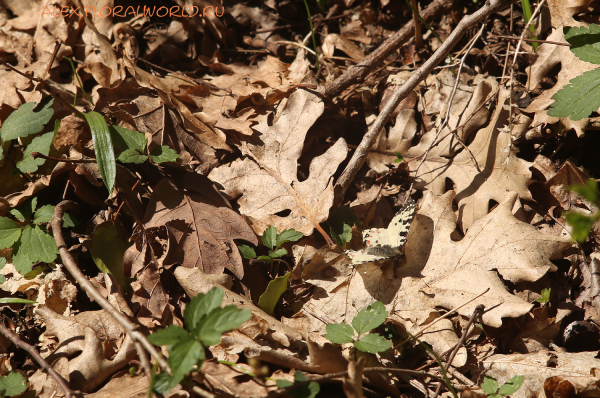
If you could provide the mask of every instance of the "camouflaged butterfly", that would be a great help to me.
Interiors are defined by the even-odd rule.
[[[362,232],[365,249],[358,251],[348,250],[344,252],[352,261],[353,265],[393,258],[403,258],[402,249],[406,241],[410,226],[414,217],[416,205],[412,198],[408,197],[407,201],[403,207],[394,217],[387,228],[375,228],[366,230]]]

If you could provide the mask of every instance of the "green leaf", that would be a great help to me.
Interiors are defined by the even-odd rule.
[[[285,248],[281,248],[274,251],[269,250],[268,255],[272,258],[278,258],[288,254],[287,250]]]
[[[6,376],[0,377],[0,390],[1,396],[15,396],[20,394],[24,392],[27,388],[26,382],[26,378],[22,374],[15,372],[11,372]]]
[[[360,220],[356,216],[352,210],[347,206],[340,206],[332,212],[328,220],[331,236],[337,245],[343,248],[352,238],[352,230],[351,226],[360,224]]]
[[[326,325],[326,329],[327,333],[323,336],[332,342],[338,344],[342,344],[349,343],[354,341],[354,337],[355,331],[350,325],[343,323],[338,324],[330,323]]]
[[[34,301],[25,299],[17,298],[0,298],[0,304],[35,304],[38,302]]]
[[[383,338],[384,337],[376,333],[372,333],[367,335],[363,337],[358,341],[354,343],[355,348],[361,351],[365,352],[372,353],[372,354],[384,351],[392,347],[392,342]]]
[[[154,148],[150,154],[150,157],[155,163],[174,162],[181,157],[175,150],[167,146],[163,145],[164,146],[158,146]]]
[[[29,144],[24,152],[23,159],[16,164],[17,168],[24,173],[32,173],[38,170],[38,167],[45,163],[46,159],[40,158],[34,159],[31,155],[32,152],[38,152],[48,156],[54,137],[54,132],[49,132],[34,138]]]
[[[218,344],[220,341],[223,333],[234,329],[246,322],[251,317],[252,313],[248,310],[239,308],[234,305],[230,305],[223,308],[212,310],[201,324],[197,335],[203,344],[207,346]]]
[[[35,213],[33,222],[37,224],[42,224],[50,222],[53,216],[54,210],[55,210],[55,206],[51,205],[47,205],[40,207]]]
[[[39,133],[43,130],[45,126],[53,116],[54,111],[51,107],[54,100],[52,97],[45,97],[40,103],[41,108],[34,112],[36,104],[32,102],[23,104],[15,111],[10,114],[4,122],[0,130],[0,140],[6,141]]]
[[[586,72],[581,75],[571,79],[571,81],[551,97],[556,101],[552,105],[552,109],[548,110],[547,115],[555,117],[566,117],[570,116],[571,120],[576,121],[587,117],[594,111],[600,107],[600,67]]]
[[[184,321],[186,329],[191,333],[195,333],[199,328],[199,324],[200,320],[214,310],[220,308],[224,295],[223,290],[217,287],[213,287],[210,291],[205,294],[201,293],[194,297],[186,307],[184,314]]]
[[[33,223],[40,224],[44,224],[50,222],[53,216],[54,211],[56,206],[50,205],[45,205],[38,209],[35,213]],[[65,228],[74,227],[76,224],[76,219],[71,215],[66,212],[63,216],[63,227]]]
[[[319,7],[323,10],[326,8],[329,2],[329,0],[317,0],[317,3]]]
[[[167,345],[171,346],[176,344],[183,339],[189,338],[189,332],[179,326],[175,325],[170,325],[166,328],[160,329],[148,336],[148,341],[153,344],[159,346]]]
[[[320,390],[320,385],[316,382],[311,382],[306,385],[289,391],[287,394],[288,395],[295,398],[313,398],[317,395]],[[277,379],[276,382],[278,388],[284,388],[292,386],[297,383],[306,381],[310,380],[298,369],[295,374],[295,383],[282,379]]]
[[[238,248],[243,258],[248,259],[252,259],[256,257],[256,253],[254,249],[251,247],[247,245],[239,245]]]
[[[27,221],[31,220],[32,215],[35,211],[37,206],[37,197],[35,197],[30,200],[26,201],[14,208],[10,210],[10,214],[11,214],[21,221]]]
[[[596,220],[595,218],[571,211],[563,213],[563,214],[567,222],[573,229],[571,234],[573,239],[580,243],[584,243],[592,227]]]
[[[20,274],[24,276],[29,274],[32,270],[32,266],[35,262],[30,259],[26,250],[20,250],[21,246],[20,239],[13,247],[13,251],[12,256],[13,264],[15,268]]]
[[[79,221],[73,216],[68,213],[65,213],[63,217],[63,228],[68,228],[77,226],[79,223]]]
[[[546,288],[542,290],[541,295],[542,296],[537,299],[536,298],[536,302],[543,304],[547,303],[550,299],[551,288]]]
[[[571,186],[567,186],[567,190],[574,191],[580,195],[585,199],[595,204],[599,204],[598,193],[597,195],[598,188],[598,184],[596,180],[592,179],[588,179],[585,184]]]
[[[147,156],[134,149],[127,149],[120,153],[117,159],[120,161],[124,163],[129,163],[140,164],[146,161],[148,158]]]
[[[6,249],[12,246],[20,238],[21,234],[21,227],[14,221],[6,217],[0,217],[0,250]]]
[[[264,311],[270,315],[272,315],[275,307],[282,294],[287,290],[288,280],[291,275],[291,272],[288,273],[282,276],[276,278],[270,281],[265,292],[261,295],[259,299],[258,306]]]
[[[173,388],[177,386],[183,379],[185,375],[170,376],[166,373],[161,373],[154,376],[153,383],[153,389],[160,394],[165,395]]]
[[[376,301],[366,308],[360,311],[352,321],[352,325],[359,335],[378,327],[387,319],[388,312],[385,309],[384,304],[378,301]]]
[[[498,391],[498,394],[502,395],[507,396],[514,394],[520,388],[524,381],[524,376],[522,375],[518,375],[520,376],[515,376],[508,381],[502,385]]]
[[[489,395],[490,394],[494,394],[497,392],[498,388],[498,384],[495,378],[486,375],[481,385],[480,386],[485,393]]]
[[[565,40],[571,45],[570,49],[573,54],[583,61],[589,62],[595,64],[600,64],[600,26],[591,23],[588,27],[564,27],[563,29]]]
[[[269,249],[273,249],[276,243],[277,239],[277,232],[276,227],[272,226],[269,226],[264,232],[262,238],[263,244]]]
[[[205,355],[204,348],[201,343],[193,338],[192,336],[188,335],[188,337],[181,340],[169,350],[170,355],[168,359],[168,362],[171,368],[172,373],[174,376],[178,375],[182,376],[193,370],[194,365],[197,365],[201,361],[205,359]]]
[[[96,112],[89,112],[83,114],[89,124],[92,136],[96,158],[99,170],[105,185],[109,192],[109,196],[112,195],[116,174],[116,164],[113,146],[110,132],[107,124],[103,116]]]
[[[121,151],[125,151],[128,149],[137,150],[143,152],[146,145],[146,139],[144,134],[138,131],[132,130],[117,126],[109,126],[109,129],[113,144],[115,146]]]
[[[21,245],[19,251],[25,251],[30,260],[34,263],[38,262],[51,263],[56,259],[58,252],[54,238],[45,231],[39,226],[26,225],[23,230],[20,242]]]
[[[129,246],[119,235],[117,228],[113,223],[108,221],[98,225],[92,235],[91,240],[92,249],[91,252],[93,260],[101,272],[113,275],[123,290],[127,291],[129,286],[125,277],[123,267],[123,260],[125,252]]]
[[[278,234],[276,240],[276,247],[278,247],[282,244],[286,242],[295,242],[302,238],[304,235],[300,232],[293,229],[289,229],[282,231],[282,233]]]

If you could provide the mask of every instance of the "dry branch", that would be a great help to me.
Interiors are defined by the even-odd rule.
[[[386,58],[410,39],[414,34],[415,25],[413,20],[412,20],[391,36],[372,53],[359,63],[351,67],[346,73],[339,77],[326,87],[325,96],[330,99],[335,97],[352,84],[361,83],[370,72],[382,63]],[[432,21],[440,16],[451,8],[452,2],[448,0],[437,0],[432,3],[421,13],[421,17],[426,21]]]
[[[102,296],[89,280],[85,276],[78,267],[72,256],[69,252],[62,231],[63,216],[66,210],[77,208],[76,203],[71,201],[63,201],[56,206],[51,223],[52,232],[62,260],[63,264],[86,293],[94,300],[105,310],[122,326],[135,342],[138,342],[156,359],[163,370],[170,374],[170,368],[166,360],[160,353],[146,338],[142,333],[136,330],[138,326],[128,319],[125,315],[120,312]],[[141,359],[144,354],[140,354]]]
[[[448,38],[438,49],[420,68],[416,70],[408,81],[403,85],[397,88],[393,95],[363,138],[336,184],[336,192],[335,205],[339,205],[343,199],[343,196],[358,171],[364,163],[368,152],[376,138],[389,119],[392,112],[403,99],[441,62],[467,31],[475,26],[493,13],[498,11],[511,4],[512,0],[493,0],[486,2],[484,6],[474,13],[464,17]]]

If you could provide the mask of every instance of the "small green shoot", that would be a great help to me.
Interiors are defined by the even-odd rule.
[[[307,384],[297,388],[289,390],[286,394],[294,398],[315,398],[319,392],[320,388],[319,384],[313,381]],[[290,387],[296,384],[303,382],[310,381],[300,370],[296,370],[294,378],[294,383],[288,381],[283,379],[277,379],[276,382],[278,388],[283,388]]]
[[[331,214],[328,220],[328,222],[330,233],[335,243],[342,249],[352,238],[352,225],[360,225],[360,220],[349,207],[343,205],[335,209]]]
[[[52,263],[56,258],[58,251],[54,239],[46,230],[46,224],[53,218],[54,206],[46,205],[36,210],[37,204],[37,197],[14,208],[9,212],[14,219],[7,217],[0,217],[0,251],[12,247],[13,251],[12,255],[15,268],[21,275],[25,276],[31,272],[34,264],[39,262],[46,263]],[[75,220],[66,213],[63,219],[64,228],[75,226]]]
[[[537,298],[536,301],[537,302],[543,305],[546,305],[549,301],[550,300],[551,288],[546,288],[541,291],[541,297]]]
[[[10,372],[8,375],[0,377],[0,396],[4,397],[8,397],[20,395],[27,390],[26,379],[21,373],[14,372]]]
[[[525,21],[526,24],[531,20],[532,14],[530,2],[529,0],[521,0],[521,3]],[[529,30],[532,34],[532,38],[537,41],[537,37],[535,33],[535,28],[534,24],[530,24]],[[538,47],[538,43],[536,42],[531,42],[534,51],[536,51]]]
[[[264,245],[268,250],[268,255],[262,255],[257,257],[256,251],[251,247],[247,245],[241,245],[238,248],[243,258],[250,260],[256,258],[268,264],[273,264],[274,261],[283,261],[278,259],[288,254],[287,249],[279,247],[286,242],[295,242],[304,236],[301,232],[290,229],[285,230],[278,234],[277,230],[274,226],[270,226],[263,232],[262,241]],[[287,289],[287,282],[292,273],[289,272],[284,275],[276,278],[269,282],[266,290],[259,298],[258,306],[268,314],[272,315],[276,305],[281,296]]]
[[[352,326],[344,323],[340,324],[331,323],[326,325],[327,334],[323,336],[334,343],[339,344],[352,343],[357,350],[373,354],[384,351],[392,347],[392,342],[387,340],[377,333],[367,333],[383,324],[387,318],[388,314],[382,302],[376,301],[374,303],[360,311],[352,321]]]
[[[160,346],[166,345],[169,352],[168,362],[171,368],[172,377],[165,373],[159,373],[153,379],[153,384],[155,391],[164,395],[181,382],[188,373],[195,369],[199,369],[205,359],[205,348],[219,343],[223,333],[235,329],[251,318],[251,314],[249,310],[237,308],[234,304],[221,308],[221,304],[224,296],[223,290],[215,287],[205,294],[199,294],[190,301],[184,312],[184,322],[185,328],[175,325],[171,325],[148,336],[148,340],[153,344]]]
[[[492,377],[486,375],[481,385],[480,386],[485,393],[486,393],[488,398],[502,398],[502,396],[508,396],[514,394],[520,388],[524,381],[524,376],[515,376],[501,386],[500,389],[496,379]]]
[[[595,223],[600,220],[600,212],[596,212],[590,215],[586,215],[572,211],[568,211],[563,214],[567,222],[572,228],[572,239],[582,244],[586,239]],[[597,193],[598,186],[596,181],[592,179],[588,179],[585,185],[568,186],[566,190],[574,191],[593,204],[600,207],[600,200]]]
[[[73,72],[86,99],[93,105],[95,105],[95,104],[92,99],[88,96],[84,89],[82,82],[77,72],[74,64],[72,58],[64,56],[63,58],[67,59],[69,62],[71,66]],[[73,106],[76,106],[76,102],[77,96],[75,95],[74,97],[74,101]]]
[[[404,159],[402,155],[398,152],[395,152],[395,154],[397,157],[394,161],[394,163],[400,163],[404,161]]]
[[[304,2],[308,16],[308,19],[310,27],[313,44],[315,56],[316,58],[316,67],[318,71],[320,68],[319,58],[318,54],[316,41],[314,29],[312,21],[312,18],[307,0],[304,0]],[[321,3],[325,2],[325,4],[329,1],[327,0],[320,0],[319,5],[322,9],[321,4]]]

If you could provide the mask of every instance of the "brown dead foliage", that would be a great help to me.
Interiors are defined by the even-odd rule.
[[[68,199],[78,204],[77,225],[62,227],[71,256],[102,297],[147,335],[172,325],[186,326],[184,313],[191,299],[217,286],[225,291],[222,306],[233,305],[251,312],[250,319],[205,350],[206,360],[165,397],[284,395],[274,380],[293,382],[298,370],[321,386],[321,396],[433,396],[443,375],[431,352],[442,358],[451,384],[465,396],[486,396],[479,386],[487,375],[501,384],[520,374],[525,384],[511,396],[599,396],[600,284],[600,226],[594,225],[586,243],[574,246],[562,212],[569,210],[587,215],[599,211],[593,203],[568,188],[599,176],[597,117],[574,120],[547,116],[555,93],[594,65],[578,59],[564,43],[563,27],[597,24],[597,5],[587,0],[547,1],[535,26],[539,47],[524,42],[513,66],[515,45],[525,26],[521,4],[494,0],[502,9],[467,31],[450,52],[453,67],[439,65],[412,87],[371,142],[348,189],[337,184],[363,139],[398,90],[420,72],[420,67],[451,35],[465,15],[490,6],[481,2],[417,2],[437,35],[422,27],[424,47],[402,38],[413,14],[404,2],[331,1],[324,11],[310,0],[319,64],[318,70],[304,1],[226,2],[209,0],[173,1],[170,9],[192,6],[217,13],[190,17],[137,15],[135,10],[153,5],[132,0],[133,15],[111,15],[120,5],[118,1],[26,0],[0,2],[0,61],[11,66],[0,71],[0,120],[3,124],[19,106],[53,96],[53,116],[41,133],[48,133],[60,121],[45,163],[32,173],[18,170],[33,136],[0,141],[0,216],[23,229],[32,222],[24,215]],[[141,357],[132,335],[66,272],[64,258],[36,263],[23,276],[18,245],[11,244],[0,252],[0,294],[5,297],[35,300],[37,305],[3,304],[3,324],[22,340],[31,344],[70,387],[93,397],[148,396],[149,380],[145,373],[158,359]],[[386,259],[354,265],[343,250],[361,246],[361,230],[386,227],[410,194],[418,205],[400,261]],[[114,192],[106,192],[90,127],[80,115],[91,110],[102,114],[111,126],[136,132],[138,163],[117,162]],[[376,300],[383,303],[388,316],[377,332],[392,341],[393,348],[373,355],[361,352],[351,343],[333,344],[327,324],[349,323]],[[28,378],[28,394],[46,397],[66,395],[55,377],[0,335],[0,377],[17,369]],[[271,225],[280,233],[294,229],[304,238],[267,248],[264,233]],[[59,12],[90,7],[112,10],[108,17]],[[266,312],[269,293],[285,275],[287,281]],[[163,162],[155,155],[166,149],[177,155]],[[241,245],[252,246],[257,255],[250,260]],[[367,77],[340,84],[340,75]],[[388,53],[381,64],[364,62]],[[453,396],[442,382],[439,396]],[[538,300],[549,287],[550,301]],[[34,227],[46,232],[48,219]],[[11,234],[0,228],[0,243]],[[371,236],[381,237],[387,230],[373,230]],[[358,63],[369,71],[354,74]],[[115,143],[117,157],[127,152]]]

